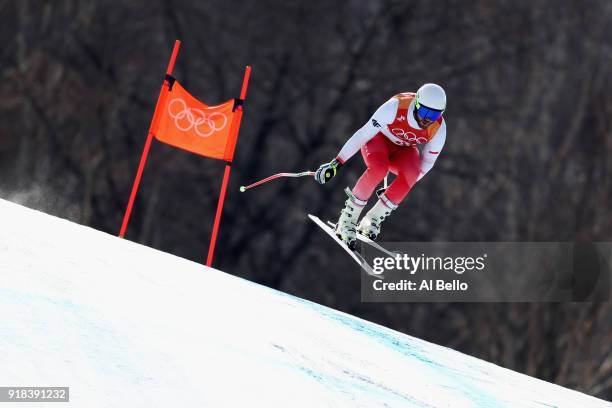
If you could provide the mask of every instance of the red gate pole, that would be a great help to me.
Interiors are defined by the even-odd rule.
[[[225,166],[224,174],[214,222],[208,254],[206,264],[209,268],[212,264],[220,222],[221,217],[231,169],[231,162],[227,162]],[[245,70],[240,97],[242,103],[245,99],[251,71],[251,67],[247,66]],[[233,144],[232,149],[235,148],[237,141],[237,135],[239,130],[243,109],[242,105],[238,105],[236,108],[236,115],[237,117],[233,131],[236,135]]]
[[[169,87],[168,86],[167,80],[164,80],[160,92],[150,126],[136,176],[133,185],[123,220],[119,234],[119,237],[124,238],[126,229],[130,218],[135,199],[139,186],[149,152],[154,134],[153,133],[156,127],[158,118],[158,109],[163,103]],[[166,72],[168,76],[172,75],[173,68],[177,57],[181,42],[176,39],[174,46],[168,65]]]

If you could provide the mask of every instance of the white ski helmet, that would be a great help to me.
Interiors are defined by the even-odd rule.
[[[421,86],[418,90],[416,94],[416,104],[417,109],[422,105],[427,108],[428,108],[440,111],[444,111],[446,107],[446,96],[445,92],[441,86],[432,83],[428,83]]]

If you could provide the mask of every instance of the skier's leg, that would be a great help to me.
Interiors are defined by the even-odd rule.
[[[389,170],[389,150],[385,136],[380,133],[362,147],[361,151],[367,168],[357,182],[352,191],[355,196],[364,201],[368,200],[376,188],[384,178]]]
[[[390,170],[397,175],[397,176],[385,192],[385,196],[397,206],[402,202],[417,180],[420,169],[421,160],[417,147],[403,148],[394,153],[390,159]]]
[[[373,240],[377,238],[380,232],[382,223],[405,197],[416,181],[419,172],[420,164],[420,158],[417,148],[402,148],[392,154],[390,161],[390,170],[398,176],[395,179],[382,195],[381,193],[378,201],[368,212],[360,222],[358,228],[359,233],[363,234]]]
[[[361,212],[376,187],[382,180],[388,172],[389,162],[389,151],[387,146],[386,139],[382,134],[378,134],[371,140],[362,147],[362,154],[367,165],[367,169],[360,178],[352,191],[347,187],[345,191],[348,197],[336,225],[336,233],[341,240],[347,244],[350,248],[354,248],[356,237],[356,231],[358,219]]]

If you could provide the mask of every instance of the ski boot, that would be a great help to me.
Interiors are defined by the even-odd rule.
[[[360,214],[367,202],[359,199],[354,195],[348,187],[344,190],[348,197],[345,202],[345,206],[342,210],[335,229],[336,235],[352,250],[354,250],[356,245],[356,233],[357,221]]]
[[[381,230],[381,225],[385,218],[390,215],[392,211],[396,209],[397,205],[393,203],[383,194],[381,194],[376,204],[368,211],[359,224],[357,228],[358,232],[372,240],[376,240]]]

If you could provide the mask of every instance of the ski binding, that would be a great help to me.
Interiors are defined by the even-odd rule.
[[[372,268],[359,252],[352,250],[342,241],[338,237],[333,229],[316,216],[309,214],[308,213],[308,217],[341,246],[362,269],[369,275],[377,278],[384,279],[384,277],[382,274],[374,272]]]

